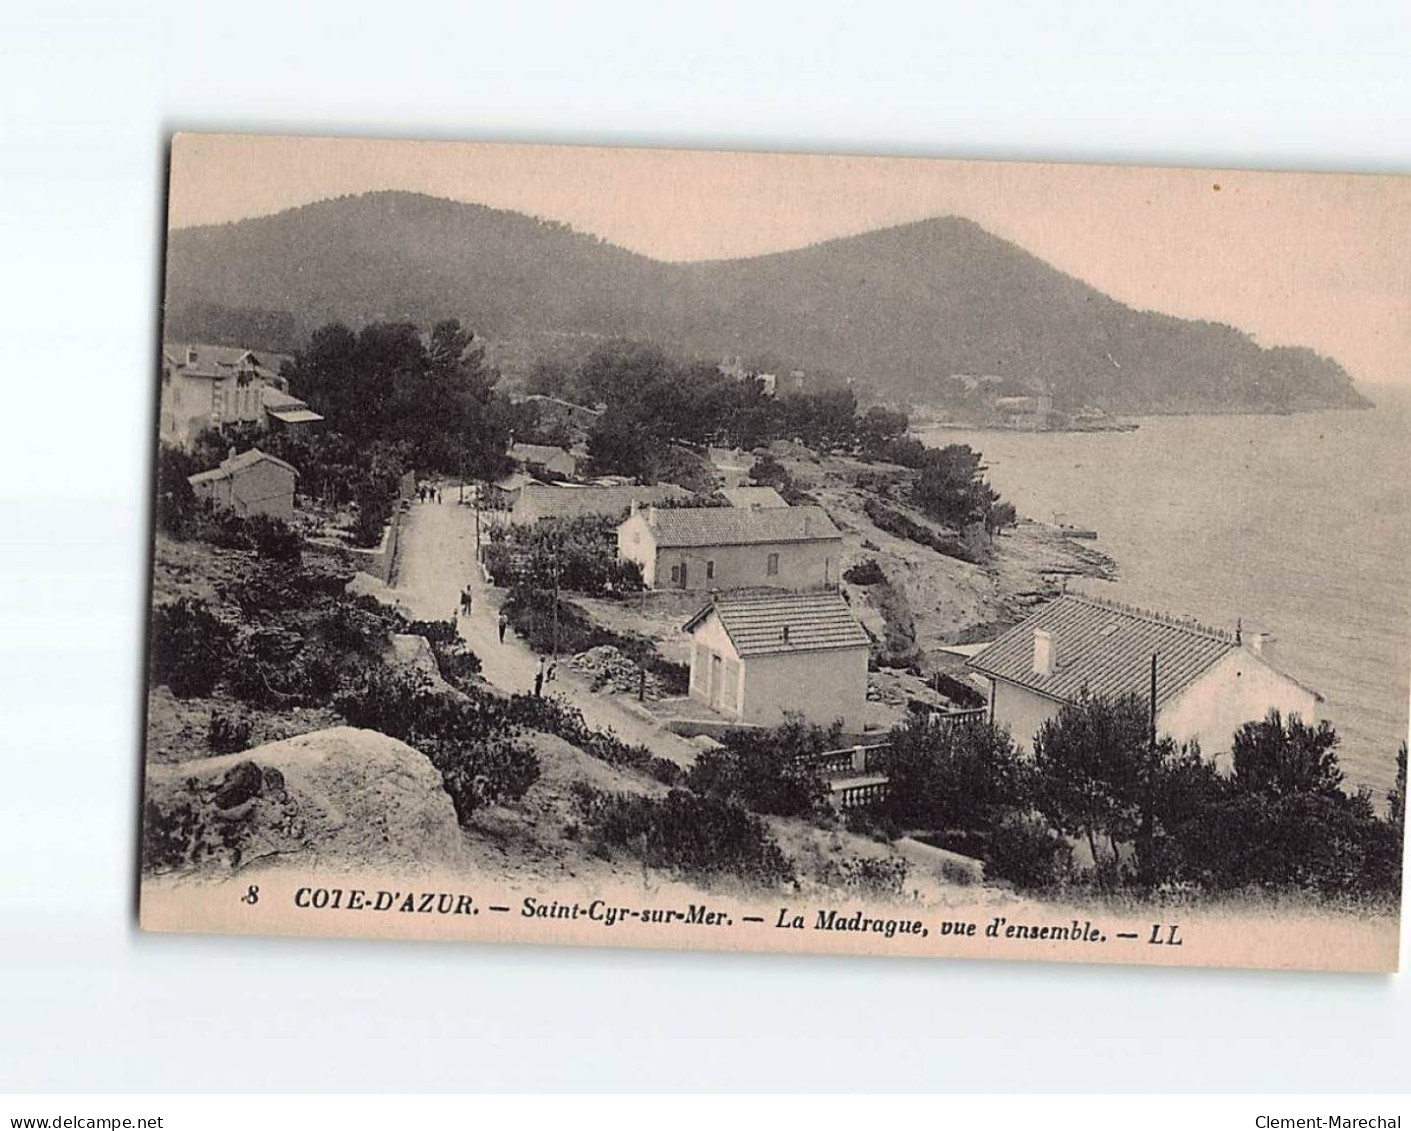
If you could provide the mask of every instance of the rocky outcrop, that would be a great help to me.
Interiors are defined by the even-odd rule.
[[[255,864],[334,870],[386,867],[432,871],[463,861],[465,848],[451,801],[429,760],[409,745],[373,731],[336,726],[224,756],[149,767],[143,833],[143,869],[149,873],[229,872]]]

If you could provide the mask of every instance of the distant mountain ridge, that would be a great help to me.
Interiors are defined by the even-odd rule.
[[[943,400],[952,374],[997,374],[1052,392],[1055,402],[1128,413],[1300,409],[1365,405],[1342,366],[1306,348],[1262,347],[1233,327],[1134,310],[963,218],[936,218],[750,258],[679,264],[653,260],[562,225],[515,212],[403,192],[379,192],[330,200],[232,224],[177,230],[169,235],[166,284],[169,334],[200,339],[202,327],[224,321],[226,336],[248,323],[252,333],[296,339],[326,321],[410,320],[424,326],[454,316],[490,340],[550,343],[618,335],[651,338],[695,357],[766,357],[794,367],[852,377],[884,397]],[[284,350],[297,340],[240,343]]]

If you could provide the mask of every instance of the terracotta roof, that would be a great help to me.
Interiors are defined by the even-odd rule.
[[[773,508],[788,507],[788,503],[774,488],[766,486],[743,486],[723,489],[720,493],[734,507],[746,509],[752,505],[763,508]]]
[[[1128,694],[1149,696],[1151,655],[1158,655],[1158,707],[1170,700],[1239,646],[1230,634],[1197,624],[1085,596],[1067,594],[1055,600],[993,642],[969,662],[973,669],[1060,701],[1075,701],[1084,690],[1095,696],[1115,698]],[[1054,662],[1051,676],[1040,676],[1033,671],[1034,634],[1037,629],[1051,633]]]
[[[770,591],[743,591],[717,597],[697,613],[683,628],[690,632],[712,612],[718,616],[737,653],[742,656],[831,650],[869,646],[870,640],[841,595],[834,591],[796,592]]]
[[[802,506],[753,510],[733,507],[706,507],[659,509],[649,514],[648,519],[658,547],[700,547],[724,545],[753,545],[810,541],[842,538],[840,533],[823,508],[818,506]]]

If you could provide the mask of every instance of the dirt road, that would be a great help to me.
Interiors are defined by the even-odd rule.
[[[532,692],[539,658],[509,629],[502,645],[496,637],[500,591],[485,585],[475,564],[475,513],[471,507],[456,504],[454,489],[445,489],[442,504],[414,502],[401,535],[397,590],[418,618],[444,620],[458,614],[460,589],[469,582],[473,592],[472,615],[457,617],[462,637],[481,660],[483,677],[507,692]],[[608,697],[593,693],[586,683],[571,672],[561,656],[556,678],[545,690],[577,706],[590,726],[615,732],[624,741],[647,745],[655,753],[686,766],[693,762],[698,750],[692,744],[634,715]]]

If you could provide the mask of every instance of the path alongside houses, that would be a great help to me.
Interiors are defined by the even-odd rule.
[[[472,508],[451,503],[449,490],[445,503],[413,504],[403,527],[399,568],[395,588],[413,615],[422,619],[448,620],[458,609],[460,589],[469,581],[473,592],[472,615],[458,618],[462,637],[481,660],[483,678],[509,693],[531,693],[539,658],[509,629],[502,645],[497,638],[499,591],[484,582],[475,563],[475,516]],[[693,762],[699,750],[688,741],[646,721],[611,699],[596,693],[568,667],[566,655],[559,658],[556,678],[546,689],[579,709],[590,726],[615,732],[625,742],[649,745],[653,753],[687,766]]]

